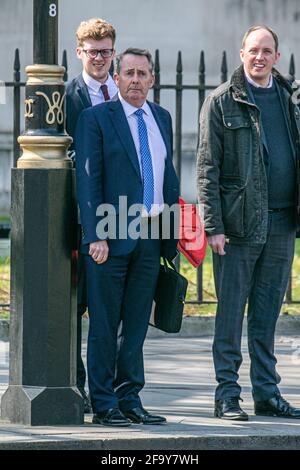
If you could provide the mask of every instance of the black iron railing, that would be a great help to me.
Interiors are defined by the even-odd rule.
[[[198,91],[198,107],[199,115],[206,95],[206,91],[215,89],[218,85],[211,85],[206,83],[206,73],[205,56],[204,51],[201,51],[198,72],[198,83],[193,85],[185,85],[183,82],[183,75],[182,56],[181,51],[178,52],[175,82],[174,84],[162,84],[160,78],[160,68],[159,51],[156,49],[154,70],[155,76],[155,83],[153,93],[153,98],[156,103],[160,104],[161,90],[175,90],[175,151],[174,160],[176,171],[181,182],[182,154],[182,114],[183,92],[186,90],[194,90]],[[20,82],[20,64],[19,51],[17,48],[15,51],[13,82],[5,82],[5,86],[9,87],[13,87],[13,103],[14,109],[13,132],[13,161],[15,166],[19,156],[20,148],[17,139],[20,134],[20,89],[25,86],[25,82]],[[212,300],[205,300],[203,297],[203,280],[202,265],[197,271],[197,299],[188,302],[191,303],[216,303]],[[224,51],[221,58],[220,77],[220,83],[226,82],[228,76],[228,69],[226,52]],[[289,66],[288,78],[293,82],[295,78],[295,68],[294,55],[291,54]],[[293,300],[292,295],[292,278],[291,276],[286,294],[286,302],[291,303],[299,303],[300,300]],[[67,81],[68,77],[67,53],[64,49],[62,59],[62,64],[66,70],[63,80]],[[198,132],[198,121],[195,126]],[[111,73],[114,71],[112,65]]]

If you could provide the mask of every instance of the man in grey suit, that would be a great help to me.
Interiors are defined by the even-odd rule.
[[[76,56],[82,61],[83,71],[67,85],[66,94],[66,125],[67,131],[73,138],[73,143],[70,149],[75,162],[76,157],[74,151],[75,145],[75,132],[77,121],[81,112],[85,109],[104,102],[112,98],[117,94],[118,88],[109,73],[110,68],[115,54],[114,47],[116,35],[114,27],[103,19],[97,18],[81,22],[76,32],[77,42]],[[87,292],[85,267],[82,255],[78,252],[77,315],[77,386],[84,399],[84,409],[85,413],[91,413],[91,406],[87,395],[85,391],[86,373],[81,354],[82,330],[82,321],[81,319],[87,308]],[[80,246],[81,232],[81,226],[78,224],[78,237]]]
[[[278,49],[278,38],[275,32],[264,24],[250,28],[245,34],[240,53],[242,64],[233,74],[230,80],[219,87],[206,99],[201,112],[197,170],[199,199],[204,208],[205,228],[213,254],[214,274],[218,302],[213,349],[213,357],[218,384],[215,396],[215,416],[225,419],[238,420],[247,420],[248,416],[239,405],[241,388],[238,383],[238,371],[242,362],[241,345],[242,326],[245,307],[248,300],[248,345],[251,362],[250,374],[255,414],[291,418],[300,418],[300,410],[291,406],[281,395],[277,385],[281,381],[276,369],[276,358],[274,354],[274,337],[276,324],[286,289],[293,259],[296,230],[299,225],[299,161],[300,111],[294,99],[292,87],[274,67],[280,56]]]

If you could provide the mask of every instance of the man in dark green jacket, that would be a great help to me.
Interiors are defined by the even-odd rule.
[[[246,31],[240,53],[242,64],[234,73],[231,80],[218,87],[205,101],[200,116],[200,136],[197,163],[197,176],[199,200],[204,209],[205,228],[209,243],[213,251],[214,274],[218,303],[213,350],[214,363],[218,384],[215,396],[215,416],[226,419],[247,420],[248,416],[239,405],[241,388],[238,384],[238,371],[242,362],[241,345],[242,326],[245,308],[248,300],[248,344],[251,363],[250,374],[255,413],[259,415],[269,415],[281,417],[300,418],[300,410],[291,406],[281,395],[277,386],[281,379],[275,369],[274,340],[275,329],[288,281],[294,253],[294,245],[299,213],[299,157],[300,115],[292,86],[273,68],[280,56],[278,49],[278,38],[275,32],[266,26],[255,26]]]

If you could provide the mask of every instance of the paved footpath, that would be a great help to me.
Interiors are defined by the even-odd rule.
[[[91,424],[91,415],[85,415],[85,424],[81,426],[35,427],[8,424],[0,420],[0,450],[7,449],[79,449],[112,450],[171,450],[258,449],[300,449],[300,420],[296,420],[268,417],[256,417],[253,413],[253,406],[249,376],[249,361],[245,337],[243,341],[244,362],[240,372],[240,383],[243,388],[243,407],[250,415],[249,422],[228,422],[213,417],[214,390],[215,385],[211,353],[212,337],[179,338],[170,336],[165,338],[150,338],[145,341],[145,365],[147,384],[142,394],[143,401],[145,408],[167,416],[168,425],[152,426],[133,425],[129,428],[109,428]],[[293,405],[300,407],[300,336],[278,336],[276,340],[276,348],[278,360],[278,371],[282,377],[281,392]],[[8,381],[8,344],[0,340],[0,396],[5,391]]]

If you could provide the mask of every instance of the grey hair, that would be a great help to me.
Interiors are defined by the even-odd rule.
[[[130,54],[140,56],[145,56],[147,59],[149,63],[149,69],[152,75],[154,68],[154,64],[151,53],[148,51],[149,50],[130,47],[131,48],[128,48],[123,52],[119,54],[116,58],[116,71],[119,75],[121,68],[122,61],[124,57],[124,56]]]

